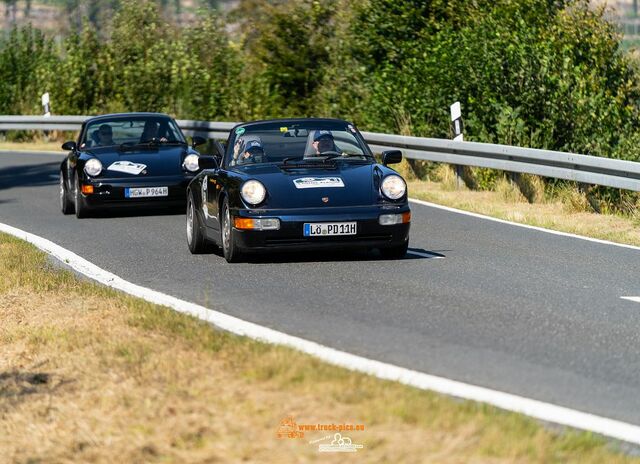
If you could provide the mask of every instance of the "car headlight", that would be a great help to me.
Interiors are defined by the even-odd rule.
[[[249,180],[242,185],[241,191],[241,195],[244,201],[252,205],[256,205],[260,203],[265,199],[266,195],[266,189],[262,183],[256,180]]]
[[[198,155],[193,154],[189,154],[191,155],[186,156],[184,160],[183,165],[188,171],[192,172],[196,172],[199,168],[198,159],[199,159]]]
[[[84,170],[86,174],[93,177],[98,176],[101,172],[103,168],[102,163],[96,158],[91,158],[85,163]]]
[[[388,198],[392,200],[396,200],[403,197],[405,195],[407,187],[405,182],[400,176],[396,175],[389,175],[384,178],[381,186],[381,190],[384,195]]]

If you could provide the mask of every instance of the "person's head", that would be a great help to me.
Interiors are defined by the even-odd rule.
[[[157,138],[158,134],[158,123],[152,120],[147,120],[144,125],[143,133],[143,137],[146,141],[153,138]]]
[[[99,128],[98,135],[100,144],[102,145],[113,144],[112,131],[112,129],[110,125],[106,124],[102,124]]]
[[[328,130],[317,130],[314,136],[314,140],[312,144],[317,154],[329,151],[334,151],[335,149],[334,139],[332,133]]]
[[[249,140],[246,144],[244,148],[244,158],[248,158],[252,156],[254,159],[262,157],[264,154],[264,149],[260,140]]]

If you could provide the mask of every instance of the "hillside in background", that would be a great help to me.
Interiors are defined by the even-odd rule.
[[[47,32],[52,37],[62,37],[71,31],[81,29],[83,21],[89,21],[102,35],[106,35],[110,32],[108,28],[112,18],[121,6],[121,0],[0,0],[0,23],[5,34],[14,26],[24,26],[30,23],[35,27]],[[186,26],[193,23],[196,19],[198,10],[213,10],[228,11],[239,1],[235,0],[159,0],[158,4],[167,20],[180,26]]]

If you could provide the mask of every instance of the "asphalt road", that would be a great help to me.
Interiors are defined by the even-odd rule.
[[[413,204],[411,251],[441,254],[445,259],[431,259],[413,255],[398,261],[383,261],[374,254],[346,256],[322,254],[275,256],[230,266],[219,255],[192,256],[187,249],[183,214],[147,213],[143,215],[121,214],[81,220],[59,213],[56,173],[62,156],[0,152],[0,221],[45,237],[130,281],[251,321],[332,347],[404,367],[532,398],[640,425],[640,303],[620,299],[624,296],[640,296],[640,251],[563,237]]]

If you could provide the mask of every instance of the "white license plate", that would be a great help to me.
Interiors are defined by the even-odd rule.
[[[155,197],[159,197],[168,196],[168,187],[146,187],[142,188],[125,188],[125,197],[128,198]]]
[[[356,235],[357,231],[357,222],[341,222],[339,223],[304,223],[304,236],[331,236],[352,235]]]

